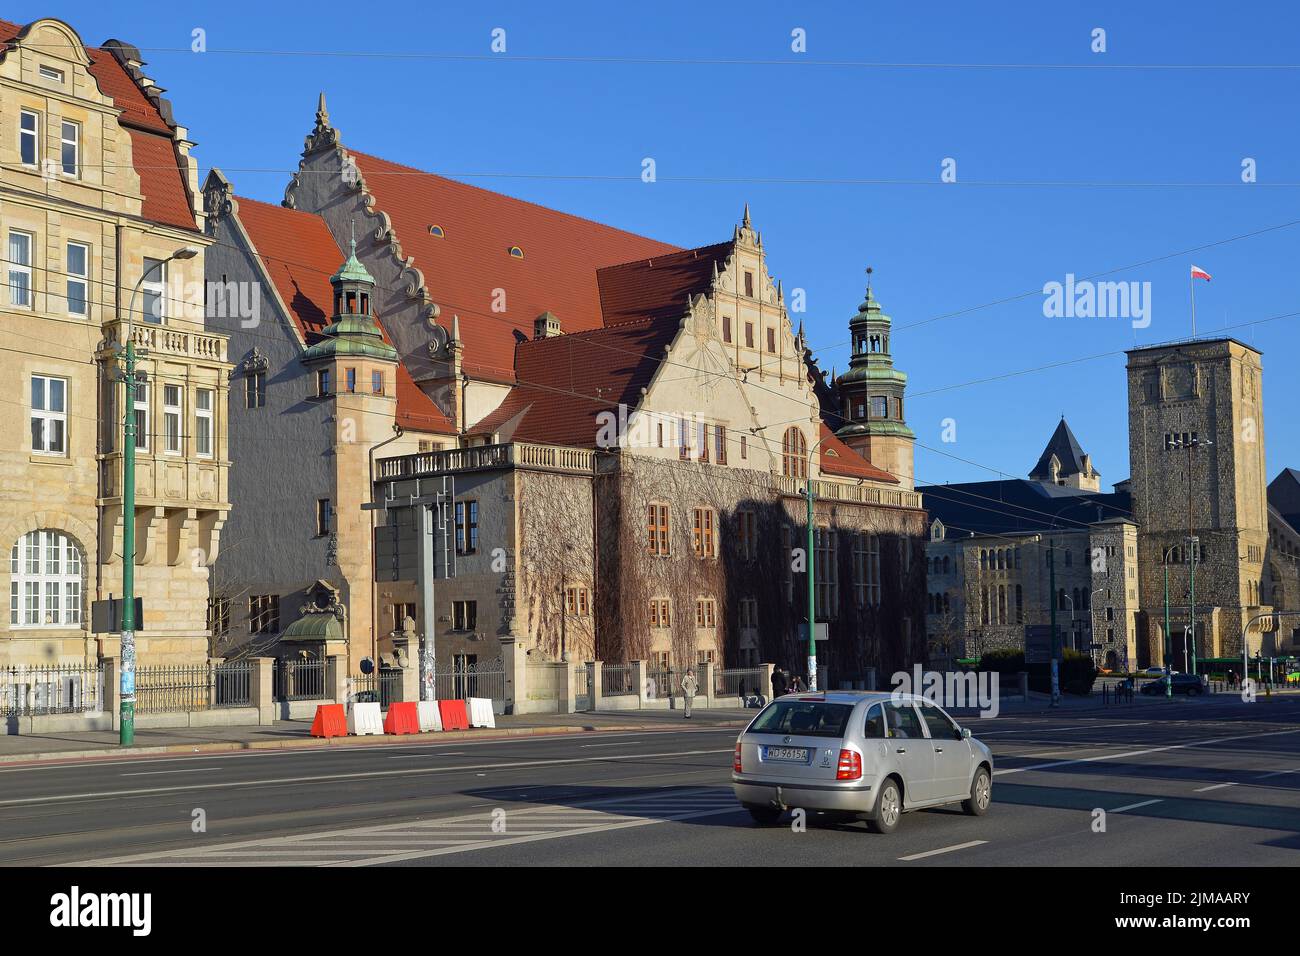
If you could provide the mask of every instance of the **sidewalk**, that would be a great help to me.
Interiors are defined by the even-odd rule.
[[[757,711],[738,708],[698,709],[688,724],[679,711],[621,711],[496,717],[496,727],[413,735],[316,738],[310,736],[311,720],[286,720],[263,726],[137,730],[133,747],[120,747],[117,731],[85,731],[45,734],[0,736],[0,764],[115,757],[147,754],[231,752],[236,751],[413,744],[617,731],[663,731],[700,727],[743,727]]]

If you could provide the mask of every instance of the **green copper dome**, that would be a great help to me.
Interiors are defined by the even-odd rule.
[[[301,361],[310,362],[338,357],[370,357],[396,361],[397,350],[385,341],[371,313],[371,306],[375,281],[355,254],[355,239],[352,239],[349,257],[330,279],[335,291],[335,313],[327,326],[321,330],[322,338],[304,351]]]
[[[375,281],[368,271],[355,255],[355,239],[352,239],[349,257],[335,274],[330,278],[331,284],[346,281],[366,283],[373,286]]]

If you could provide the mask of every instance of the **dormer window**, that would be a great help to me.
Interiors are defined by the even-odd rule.
[[[445,238],[445,231],[440,225],[436,224],[430,225],[428,230],[430,235],[437,238]]]
[[[53,81],[61,84],[64,80],[64,75],[63,71],[46,65],[39,66],[39,75],[44,79]]]
[[[510,247],[509,251],[509,255],[513,258],[522,260],[524,257],[524,252],[518,245]]]

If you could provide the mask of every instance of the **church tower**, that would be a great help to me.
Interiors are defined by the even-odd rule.
[[[886,470],[898,478],[903,489],[914,489],[914,434],[905,421],[903,405],[908,375],[894,368],[890,347],[891,319],[872,295],[869,267],[866,298],[849,324],[853,349],[849,369],[834,381],[842,422],[836,431],[838,437],[873,464]]]

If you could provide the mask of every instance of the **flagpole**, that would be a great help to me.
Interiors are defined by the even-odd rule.
[[[1189,269],[1189,287],[1191,303],[1191,316],[1192,338],[1195,338],[1196,334],[1195,301],[1195,277]]]

